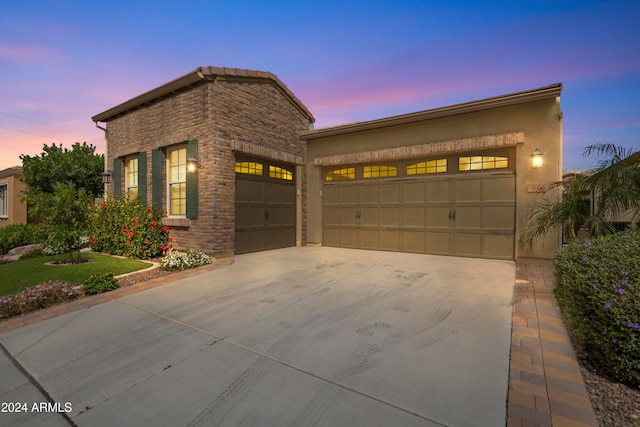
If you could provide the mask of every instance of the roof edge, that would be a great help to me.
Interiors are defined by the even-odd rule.
[[[213,80],[219,77],[224,77],[258,79],[265,79],[270,80],[277,86],[279,90],[289,98],[292,102],[311,122],[315,122],[315,118],[307,108],[287,87],[275,74],[263,71],[221,67],[206,66],[197,68],[197,69],[180,77],[144,93],[128,100],[114,107],[92,117],[92,121],[96,122],[104,122],[116,116],[131,110],[176,91],[195,84],[204,80]]]
[[[558,83],[534,89],[463,103],[427,110],[368,121],[351,123],[301,132],[300,139],[309,140],[331,136],[398,125],[473,112],[534,101],[559,96],[562,90],[562,83]]]

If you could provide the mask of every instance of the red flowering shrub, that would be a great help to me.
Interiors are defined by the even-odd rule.
[[[146,259],[161,256],[171,245],[169,241],[169,227],[162,225],[161,212],[149,206],[145,206],[136,201],[131,202],[115,199],[109,199],[94,207],[92,214],[91,241],[91,247],[95,251],[141,259]]]

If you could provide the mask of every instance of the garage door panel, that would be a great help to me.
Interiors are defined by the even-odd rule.
[[[410,204],[419,203],[421,204],[425,202],[425,190],[426,186],[424,182],[407,182],[409,183],[404,183],[403,188],[404,193],[403,202],[406,204]]]
[[[426,250],[428,253],[449,255],[451,251],[450,233],[447,231],[427,231],[425,240]]]
[[[322,195],[323,203],[326,206],[335,205],[339,205],[340,199],[341,190],[339,187],[331,186],[324,186]]]
[[[360,195],[360,201],[363,205],[366,204],[371,204],[376,205],[380,202],[379,195],[379,187],[376,185],[362,185]]]
[[[341,230],[336,228],[326,227],[323,231],[323,244],[330,246],[341,246],[340,237]]]
[[[345,226],[357,226],[356,222],[357,218],[356,217],[357,209],[354,207],[341,207],[339,211],[340,213],[340,225]]]
[[[359,247],[358,242],[358,237],[359,231],[355,229],[341,229],[339,238],[340,242],[340,246],[345,247],[351,248],[355,248]]]
[[[454,240],[455,250],[456,254],[467,256],[477,257],[482,255],[482,234],[480,233],[462,232],[456,231],[454,235]]]
[[[513,230],[515,225],[515,206],[488,206],[484,208],[484,217],[483,226],[487,228],[497,228]]]
[[[490,254],[492,257],[508,259],[513,259],[514,235],[512,234],[487,234],[484,236],[483,249],[482,247],[483,254]]]
[[[482,192],[481,188],[482,184],[482,181],[478,179],[460,179],[455,181],[455,199],[457,202],[464,201],[478,201],[482,200]]]
[[[380,249],[379,245],[378,236],[378,230],[362,229],[360,232],[360,244],[362,248],[367,249]]]
[[[379,207],[379,225],[382,227],[399,227],[399,207]]]
[[[450,216],[451,208],[448,206],[427,206],[426,211],[426,215],[427,227],[438,227],[449,228],[451,220],[449,214]]]
[[[484,185],[484,201],[508,201],[515,202],[515,176],[511,175],[506,175],[502,176],[492,177],[485,180]]]
[[[405,227],[425,227],[425,215],[426,209],[423,207],[405,206],[402,211],[403,215],[403,223]]]
[[[449,180],[443,180],[441,181],[428,181],[426,184],[426,197],[429,202],[449,202],[451,199],[451,186]]]
[[[482,228],[482,218],[483,218],[481,206],[463,206],[457,205],[454,210],[455,218],[455,228]]]
[[[381,250],[397,251],[400,250],[399,241],[399,233],[396,231],[389,231],[381,230],[379,233],[379,239],[378,248]]]
[[[350,204],[359,202],[359,188],[353,185],[346,186],[340,187],[340,204]]]
[[[395,183],[391,184],[384,184],[380,185],[379,190],[379,198],[381,204],[397,204],[400,202],[399,195],[399,184]]]
[[[360,212],[359,225],[366,226],[379,226],[379,221],[378,214],[379,208],[375,207],[363,207],[358,211]]]
[[[404,231],[402,234],[403,250],[409,252],[422,253],[426,252],[425,243],[425,233],[416,231]]]
[[[265,184],[261,182],[251,181],[247,181],[248,185],[248,198],[247,202],[251,204],[256,204],[265,205]]]

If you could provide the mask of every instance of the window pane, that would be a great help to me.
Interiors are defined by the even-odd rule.
[[[355,179],[355,168],[353,167],[348,168],[340,169],[329,172],[326,176],[326,181],[352,180]]]
[[[436,173],[443,173],[447,171],[447,159],[440,159],[436,160],[431,160],[414,164],[407,166],[407,175],[416,175]]]
[[[483,170],[501,168],[508,168],[508,157],[482,156],[472,156],[470,157],[459,157],[459,171],[479,170]]]
[[[363,178],[367,179],[369,178],[388,177],[392,177],[397,176],[397,168],[393,166],[379,165],[375,165],[371,166],[364,166],[363,173]]]
[[[170,215],[182,215],[186,214],[186,183],[180,183],[178,184],[170,184],[170,200],[171,198],[170,207]]]
[[[292,172],[283,168],[278,167],[270,165],[269,168],[269,176],[272,178],[281,179],[291,181],[293,178]]]

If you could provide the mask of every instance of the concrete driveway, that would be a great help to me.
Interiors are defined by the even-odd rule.
[[[509,364],[510,330],[515,270],[514,262],[317,247],[298,247],[237,256],[235,264],[136,294],[2,334],[0,340],[6,351],[0,351],[0,402],[27,403],[27,413],[0,413],[0,425],[143,426],[221,425],[236,426],[504,426]],[[35,413],[32,404],[49,401],[61,404]]]

